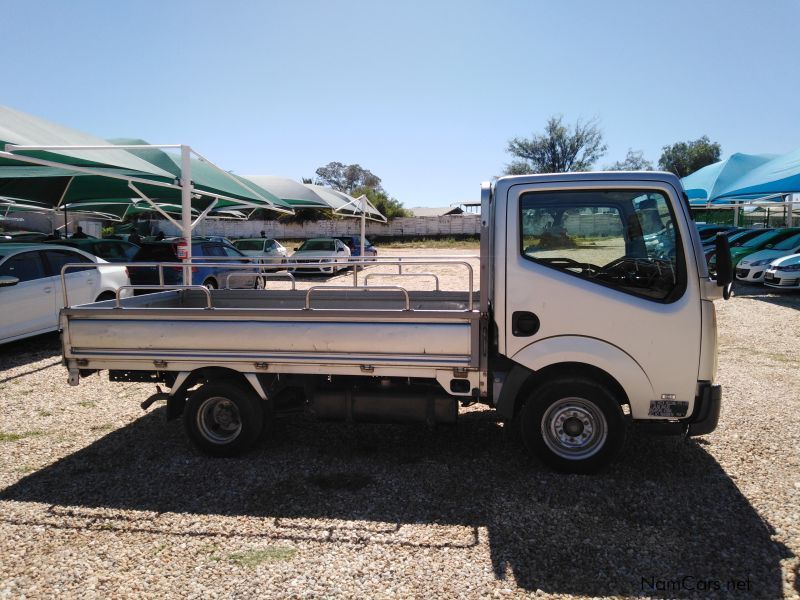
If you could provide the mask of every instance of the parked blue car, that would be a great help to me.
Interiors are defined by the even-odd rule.
[[[249,264],[251,260],[235,248],[227,244],[206,240],[192,239],[192,254],[193,262],[212,263],[218,261],[220,266],[192,266],[192,285],[205,285],[208,289],[233,288],[257,288],[262,280],[254,276],[238,276],[230,278],[230,283],[228,287],[228,275],[235,273],[249,272],[249,269],[229,267],[234,264]],[[144,242],[134,258],[134,262],[166,262],[177,263],[181,261],[177,256],[178,240],[166,240],[163,241]],[[128,267],[132,285],[157,285],[159,281],[157,267]],[[178,265],[164,267],[164,285],[181,285],[183,281],[183,268]],[[233,258],[240,258],[243,260],[229,260]]]
[[[361,237],[359,236],[335,236],[335,239],[338,239],[344,243],[351,251],[351,257],[360,257]],[[378,251],[369,240],[365,239],[365,257],[376,256],[378,255]]]

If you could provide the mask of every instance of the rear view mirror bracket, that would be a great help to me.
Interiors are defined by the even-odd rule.
[[[717,281],[717,286],[723,288],[723,298],[726,300],[730,298],[732,289],[733,275],[733,268],[729,242],[727,235],[716,234],[716,259]]]

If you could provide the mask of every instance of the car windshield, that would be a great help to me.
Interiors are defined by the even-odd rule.
[[[243,251],[258,251],[263,249],[265,240],[261,239],[256,239],[254,240],[239,240],[234,243],[235,247]]]
[[[141,247],[135,256],[135,261],[151,261],[156,262],[160,261],[165,262],[174,262],[177,258],[175,248],[170,242],[166,244],[146,244]]]
[[[772,231],[771,232],[767,232],[755,237],[744,244],[743,243],[743,247],[750,247],[748,248],[758,247],[766,243],[771,239],[780,235],[776,232]]]
[[[308,240],[302,244],[298,251],[334,251],[334,244],[333,240]]]
[[[737,232],[729,237],[729,244],[732,246],[740,246],[749,240],[754,238],[767,232],[763,231],[746,230]]]
[[[777,250],[792,250],[800,244],[800,231],[794,235],[774,245],[772,249]]]

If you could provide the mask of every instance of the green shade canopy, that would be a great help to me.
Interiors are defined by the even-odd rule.
[[[361,214],[362,203],[357,199],[343,192],[326,187],[314,184],[303,184],[318,195],[336,212],[353,216]],[[373,206],[368,201],[366,211],[366,217],[385,221],[385,217]]]
[[[21,199],[38,201],[56,207],[62,204],[93,200],[138,198],[142,195],[156,202],[181,202],[181,180],[180,157],[155,147],[127,150],[99,138],[54,124],[6,107],[0,107],[0,195]],[[192,198],[192,207],[203,212],[213,204],[215,208],[244,205],[254,208],[276,209],[292,212],[289,205],[256,185],[224,172],[202,159],[193,158],[191,178],[194,186]],[[46,150],[27,150],[18,146],[49,146]],[[126,143],[145,143],[140,140],[117,140]],[[91,146],[103,149],[78,149],[74,146]],[[34,163],[30,161],[48,161],[53,164]]]
[[[224,172],[205,161],[197,158],[191,158],[191,179],[197,193],[209,192],[221,194],[236,199],[257,204],[251,208],[270,208],[269,202],[278,207],[291,210],[291,205],[267,189],[260,187],[257,183],[233,174]],[[153,147],[139,149],[129,149],[128,152],[160,169],[170,172],[175,179],[181,179],[181,159],[179,155]],[[114,144],[123,146],[148,145],[146,141],[139,139],[120,138],[109,140]],[[216,204],[235,205],[233,201],[221,200]]]
[[[326,209],[330,208],[329,204],[309,187],[291,179],[277,176],[263,175],[249,175],[244,178],[258,185],[262,188],[269,191],[283,200],[291,206],[295,208],[319,208]]]
[[[0,166],[31,164],[20,159],[26,156],[54,161],[66,166],[70,165],[105,168],[113,168],[146,174],[168,180],[173,178],[172,174],[123,150],[110,149],[113,145],[103,139],[44,120],[4,106],[0,106],[0,150],[5,151],[7,143],[22,146],[109,146],[107,150],[87,150],[69,149],[20,151],[18,159],[4,155],[0,156]]]

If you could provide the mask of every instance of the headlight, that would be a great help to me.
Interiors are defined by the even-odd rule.
[[[778,271],[800,271],[800,263],[796,264],[783,266],[777,266],[774,268]]]
[[[774,260],[774,258],[770,258],[768,259],[763,259],[755,261],[751,263],[750,262],[750,266],[761,266],[767,264],[768,264]],[[743,266],[746,263],[742,262]]]

